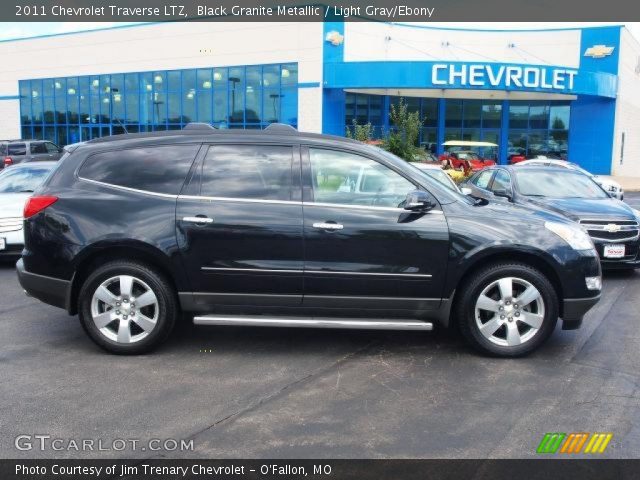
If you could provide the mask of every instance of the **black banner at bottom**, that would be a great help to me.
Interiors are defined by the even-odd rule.
[[[0,479],[33,480],[87,480],[92,479],[109,480],[113,479],[134,480],[206,480],[210,479],[249,480],[308,480],[376,479],[383,480],[441,479],[488,480],[515,479],[519,480],[534,479],[628,480],[640,478],[640,460],[572,459],[551,459],[503,460],[283,460],[208,460],[204,459],[180,460],[157,459],[147,460],[0,460]]]

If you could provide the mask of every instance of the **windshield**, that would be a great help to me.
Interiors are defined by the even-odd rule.
[[[51,166],[47,165],[41,166],[17,167],[11,167],[4,169],[0,175],[0,193],[10,193],[33,192],[46,178],[55,164],[52,162]]]
[[[480,157],[476,154],[472,152],[459,152],[458,154],[458,158],[464,160],[479,160]]]
[[[609,198],[609,196],[590,178],[580,173],[569,171],[562,171],[556,170],[548,171],[518,170],[516,174],[519,191],[520,194],[527,196],[535,196],[555,198],[567,198],[600,199]]]

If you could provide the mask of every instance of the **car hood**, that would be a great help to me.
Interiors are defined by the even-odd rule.
[[[22,217],[24,207],[26,200],[33,194],[29,193],[4,193],[0,195],[0,218],[17,217]]]
[[[635,220],[635,216],[631,208],[623,202],[612,198],[598,199],[577,199],[573,198],[569,199],[555,198],[538,198],[530,199],[528,203],[542,207],[565,216],[576,221],[582,219],[614,219]]]

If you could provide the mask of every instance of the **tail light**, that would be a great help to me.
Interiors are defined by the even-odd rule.
[[[36,214],[50,206],[58,200],[58,197],[54,196],[34,196],[29,198],[24,208],[23,215],[24,218],[28,218]]]
[[[4,166],[9,166],[13,164],[13,161],[11,157],[5,157],[4,160]]]

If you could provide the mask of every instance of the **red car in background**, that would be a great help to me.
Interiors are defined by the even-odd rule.
[[[448,141],[442,144],[447,151],[438,157],[445,169],[450,168],[467,173],[468,174],[496,164],[495,160],[480,157],[477,152],[470,148],[486,148],[495,149],[499,146],[493,143],[487,142],[461,141]]]

